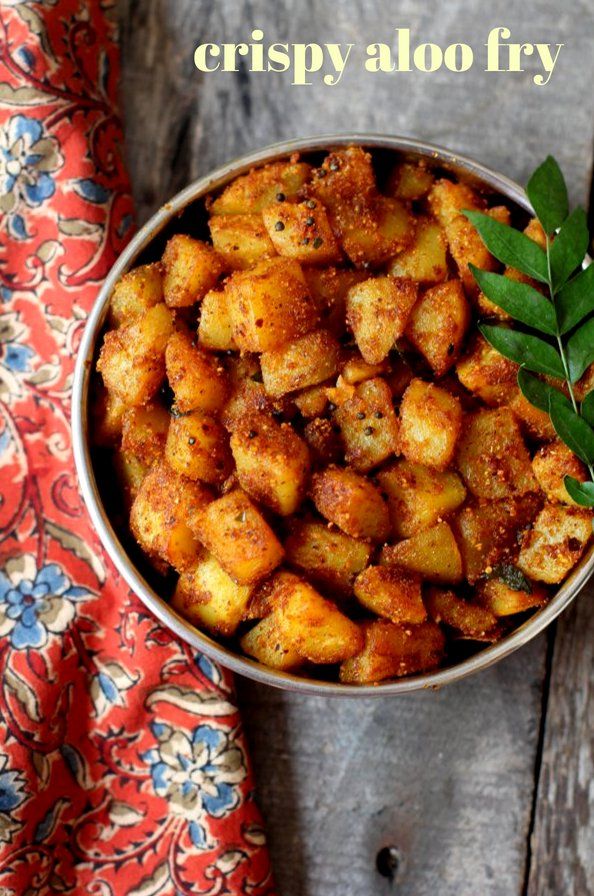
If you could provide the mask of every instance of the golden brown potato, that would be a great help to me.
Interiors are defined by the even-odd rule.
[[[346,297],[349,290],[352,286],[368,278],[368,274],[364,271],[344,270],[333,267],[322,268],[310,267],[304,267],[303,271],[312,299],[316,306],[323,327],[329,330],[338,338],[346,332]]]
[[[287,563],[304,573],[308,580],[332,597],[345,597],[352,594],[355,577],[364,569],[370,559],[372,548],[368,543],[351,537],[340,531],[329,528],[326,523],[313,519],[298,519],[291,525],[290,534],[284,544]]]
[[[445,469],[452,459],[462,424],[462,411],[459,400],[448,392],[432,383],[428,383],[418,379],[413,379],[403,395],[400,411],[400,423],[399,442],[400,450],[407,460],[439,469]]]
[[[521,423],[523,430],[531,437],[539,441],[549,441],[555,438],[556,434],[548,413],[537,408],[528,401],[517,386],[508,402],[510,408]]]
[[[171,308],[188,307],[201,300],[207,292],[213,288],[224,270],[223,260],[210,245],[182,234],[175,234],[168,242],[163,257],[163,293],[166,304]]]
[[[247,655],[252,657],[265,666],[281,671],[294,671],[304,664],[304,659],[293,647],[281,642],[277,617],[273,613],[263,619],[241,638],[240,644],[241,648]]]
[[[144,479],[149,472],[150,466],[131,454],[124,453],[120,450],[116,450],[113,457],[114,470],[116,481],[122,497],[122,503],[129,515],[133,503],[138,493]]]
[[[371,364],[364,360],[358,352],[348,356],[341,371],[341,375],[346,384],[352,385],[356,385],[366,380],[372,379],[381,376],[385,374],[389,376],[392,372],[392,365],[387,361],[376,364]]]
[[[451,528],[447,522],[443,521],[430,528],[417,533],[394,545],[386,545],[382,550],[380,557],[381,565],[400,566],[432,582],[456,584],[462,580],[463,575],[461,554]]]
[[[326,211],[321,202],[311,199],[301,203],[277,203],[263,211],[263,221],[272,242],[279,255],[294,259],[304,264],[322,265],[340,262],[342,254],[329,223]]]
[[[490,410],[482,410],[466,417],[457,452],[457,465],[470,491],[478,497],[492,499],[499,499],[515,495],[521,495],[539,488],[532,471],[530,457],[523,440],[517,420],[507,407]]]
[[[519,569],[533,579],[550,584],[556,584],[562,581],[582,555],[592,535],[592,512],[586,509],[546,503],[523,542],[518,560]]]
[[[417,299],[418,287],[412,281],[395,279],[387,276],[370,278],[350,288],[347,295],[347,321],[353,332],[362,356],[369,364],[379,364],[385,359],[397,339],[401,337],[412,309]]]
[[[565,487],[564,480],[565,476],[570,476],[582,482],[588,480],[588,473],[585,466],[571,451],[567,446],[557,439],[539,450],[532,460],[532,469],[537,482],[549,501],[553,503],[575,504]]]
[[[274,257],[277,253],[265,227],[261,214],[238,214],[236,215],[215,215],[210,218],[209,225],[213,245],[219,256],[223,261],[225,268],[234,271],[247,270],[256,264]]]
[[[174,395],[177,410],[183,412],[200,409],[204,411],[213,412],[217,411],[224,405],[229,392],[229,383],[220,359],[199,348],[187,331],[179,329],[172,333],[167,344],[165,357],[167,378]]]
[[[474,605],[464,600],[451,591],[434,588],[429,588],[425,596],[425,603],[430,616],[437,623],[443,623],[470,638],[483,639],[496,629],[497,619],[489,610],[481,606]]]
[[[296,406],[303,417],[307,419],[312,419],[323,415],[328,406],[329,400],[327,394],[327,388],[329,384],[327,382],[317,385],[307,387],[294,395],[293,400]]]
[[[408,537],[437,523],[441,518],[457,509],[465,500],[466,490],[459,476],[453,470],[440,471],[404,460],[400,460],[378,473],[379,483],[387,498],[391,518],[393,535],[400,538]]]
[[[370,470],[398,451],[398,422],[393,407],[391,394],[388,386],[380,377],[364,381],[356,386],[352,396],[337,408],[333,416],[340,428],[341,436],[344,445],[346,461],[357,470],[362,472]]]
[[[388,507],[378,491],[371,482],[364,477],[348,469],[331,466],[312,477],[312,497],[317,509],[324,517],[354,538],[368,538],[381,541],[387,537],[390,527]]]
[[[545,605],[548,599],[548,595],[544,586],[533,583],[529,584],[529,591],[524,588],[511,587],[498,577],[489,577],[478,581],[474,590],[473,599],[479,606],[483,607],[498,618],[516,614]]]
[[[91,406],[91,436],[93,444],[105,447],[115,446],[119,444],[122,434],[123,419],[126,409],[126,405],[115,393],[111,393],[102,386],[98,384],[95,390]]]
[[[390,176],[387,187],[388,195],[408,201],[419,200],[427,195],[434,181],[434,177],[423,161],[419,162],[404,162],[397,165]]]
[[[293,514],[301,504],[306,492],[310,466],[309,451],[306,444],[288,423],[280,423],[270,416],[261,413],[248,416],[236,427],[231,437],[231,448],[240,485],[249,495],[282,516]]]
[[[443,376],[454,364],[459,353],[470,322],[470,310],[464,294],[462,283],[458,280],[450,280],[426,290],[413,309],[406,330],[407,338],[427,360],[437,377]]]
[[[361,604],[379,616],[384,617],[395,623],[421,623],[428,617],[421,593],[421,577],[415,574],[392,566],[369,566],[359,574],[354,585],[354,593]]]
[[[162,458],[165,447],[170,420],[170,413],[163,407],[156,404],[150,404],[143,407],[130,408],[124,414],[122,424],[122,451],[127,455],[136,457],[149,467],[156,461]]]
[[[315,330],[299,338],[288,342],[275,350],[265,351],[261,358],[261,368],[265,390],[269,395],[278,397],[288,393],[324,382],[337,372],[339,363],[339,346],[332,334],[326,330]]]
[[[146,312],[129,323],[106,333],[97,364],[97,368],[102,375],[105,386],[111,394],[116,395],[125,406],[137,406],[145,404],[153,399],[160,387],[165,376],[165,348],[172,329],[171,311],[161,303],[149,308]]]
[[[292,160],[287,162],[270,163],[264,167],[253,169],[247,174],[234,179],[210,205],[210,209],[214,215],[235,215],[261,212],[270,205],[296,197],[309,178],[311,171],[310,166],[303,162]]]
[[[160,263],[140,266],[122,276],[115,285],[110,301],[109,322],[111,327],[117,327],[143,314],[146,310],[163,301],[162,267]]]
[[[227,432],[223,427],[212,415],[202,411],[194,411],[172,418],[168,431],[165,452],[166,459],[172,468],[192,480],[199,480],[213,484],[221,484],[232,470],[232,460],[229,448]]]
[[[304,428],[303,436],[309,447],[313,458],[321,465],[327,465],[338,462],[343,456],[343,450],[338,426],[326,418],[314,418],[308,422]]]
[[[280,564],[283,557],[283,548],[275,534],[257,508],[241,489],[235,489],[209,504],[198,517],[194,529],[199,540],[215,557],[232,579],[239,584],[251,584],[262,579]]]
[[[228,297],[234,340],[242,352],[264,352],[277,349],[312,330],[317,322],[317,312],[311,299],[299,264],[291,259],[277,258],[258,263],[251,270],[237,273],[227,281],[226,290]]]
[[[211,633],[229,637],[234,634],[243,618],[253,590],[252,585],[239,585],[227,574],[214,557],[206,555],[195,567],[183,573],[179,578],[175,592],[171,600],[171,606],[184,617],[200,628],[204,628]]]
[[[203,347],[210,350],[229,351],[237,349],[233,336],[232,324],[228,302],[228,293],[222,288],[221,290],[211,290],[205,295],[200,308],[200,318],[198,330],[198,340]]]
[[[518,365],[505,358],[490,345],[481,334],[477,333],[474,338],[470,348],[456,364],[456,373],[463,386],[488,405],[495,406],[508,403],[518,390],[517,383]]]
[[[387,272],[393,277],[404,278],[423,284],[433,284],[440,283],[446,279],[448,273],[447,260],[447,243],[443,229],[436,221],[429,217],[418,219],[413,243],[408,248],[401,252],[392,259]]]
[[[344,662],[340,669],[340,681],[349,684],[371,684],[390,678],[402,677],[431,670],[440,664],[445,652],[445,637],[439,626],[432,622],[425,622],[418,625],[398,624],[379,619],[362,625],[365,638],[365,646],[358,655]]]

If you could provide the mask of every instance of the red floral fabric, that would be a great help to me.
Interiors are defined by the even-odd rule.
[[[73,364],[84,323],[102,280],[133,229],[133,212],[114,102],[118,77],[113,0],[0,0],[0,585],[0,893],[5,894],[84,894],[142,896],[190,894],[272,894],[273,888],[263,830],[253,798],[252,781],[230,679],[210,661],[174,639],[127,589],[101,550],[78,495],[71,454],[68,408]]]

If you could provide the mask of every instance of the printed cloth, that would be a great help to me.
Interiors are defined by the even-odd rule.
[[[263,828],[253,796],[253,783],[230,678],[207,659],[176,640],[126,588],[102,551],[79,497],[71,455],[69,407],[73,365],[84,324],[102,280],[133,230],[133,210],[122,152],[122,133],[114,103],[118,78],[114,0],[0,0],[0,483],[0,893],[33,896],[56,893],[141,896],[196,894],[273,894]]]

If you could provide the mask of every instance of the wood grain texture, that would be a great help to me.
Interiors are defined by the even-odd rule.
[[[594,13],[589,0],[576,0],[568,10],[550,0],[492,0],[487,10],[475,0],[389,2],[385,0],[140,0],[121,0],[123,43],[123,92],[129,159],[140,220],[189,181],[241,153],[275,140],[334,131],[363,130],[419,136],[474,156],[522,182],[545,152],[554,152],[567,174],[573,198],[585,199],[589,187],[594,137],[591,83],[594,75],[591,41]],[[240,693],[259,783],[259,798],[268,820],[272,854],[283,896],[516,896],[562,896],[592,892],[592,833],[585,827],[593,758],[591,733],[592,629],[587,594],[559,626],[541,763],[538,753],[547,642],[543,637],[495,668],[443,691],[395,700],[334,701],[304,698],[241,682]],[[524,74],[493,76],[476,65],[469,77],[450,73],[373,75],[362,72],[361,55],[368,42],[391,41],[395,27],[410,27],[415,40],[467,41],[479,52],[490,27],[506,23],[517,40],[543,40],[566,43],[550,85],[538,89],[531,82],[535,61]],[[193,66],[193,51],[198,42],[244,40],[259,26],[271,40],[356,42],[359,54],[337,87],[292,87],[287,75],[235,74],[200,75]],[[376,853],[384,845],[395,845],[403,856],[394,887],[374,870]],[[542,774],[533,810],[535,768]],[[533,826],[532,852],[527,865],[528,834]]]

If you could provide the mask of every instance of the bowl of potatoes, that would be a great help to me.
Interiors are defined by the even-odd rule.
[[[403,138],[348,134],[301,140],[266,148],[196,181],[159,210],[135,237],[111,271],[87,323],[76,365],[72,415],[74,452],[82,493],[101,540],[123,578],[160,620],[189,644],[235,671],[269,684],[315,694],[386,695],[439,686],[491,665],[535,636],[574,598],[593,570],[591,513],[573,504],[563,485],[563,475],[583,476],[581,464],[555,436],[548,416],[525,401],[517,385],[517,366],[488,346],[476,322],[504,314],[479,292],[468,265],[500,271],[462,210],[477,209],[522,229],[537,244],[545,238],[519,186],[477,163],[434,146]]]

